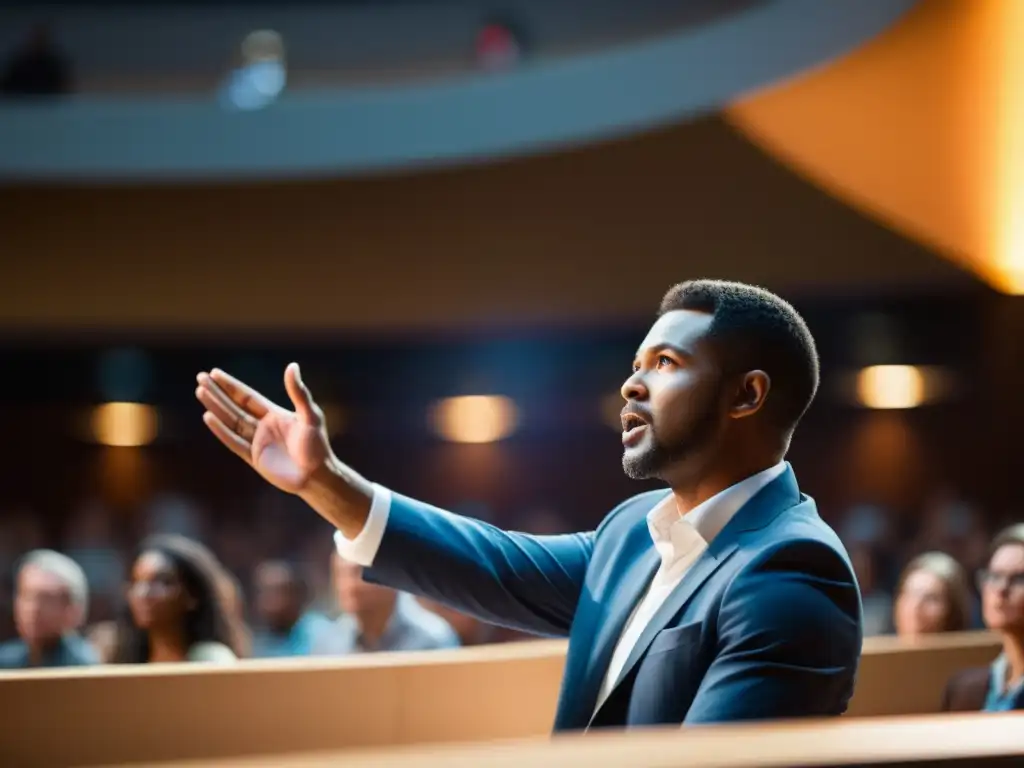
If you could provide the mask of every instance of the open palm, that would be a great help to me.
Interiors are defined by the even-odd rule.
[[[271,484],[289,493],[299,493],[306,487],[314,471],[323,465],[331,451],[322,413],[302,381],[298,365],[293,363],[285,370],[285,387],[295,409],[291,411],[277,405],[248,386],[219,370],[198,374],[196,396],[206,409],[203,418],[207,426],[222,443],[248,463]]]

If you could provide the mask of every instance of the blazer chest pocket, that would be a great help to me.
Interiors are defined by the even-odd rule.
[[[690,653],[695,649],[700,640],[702,625],[699,621],[684,625],[663,630],[655,636],[647,652],[648,657],[658,654],[670,652]]]
[[[699,687],[705,671],[702,655],[702,627],[699,622],[660,631],[653,639],[638,667],[630,695],[628,710],[628,722],[639,724],[677,724],[683,721]]]

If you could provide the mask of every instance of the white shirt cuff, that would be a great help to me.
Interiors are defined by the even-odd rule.
[[[334,541],[339,557],[364,567],[371,567],[382,542],[390,512],[392,493],[386,488],[373,483],[373,495],[367,520],[361,532],[353,539],[348,539],[339,530],[334,533]]]

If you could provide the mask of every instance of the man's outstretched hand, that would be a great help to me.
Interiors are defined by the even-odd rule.
[[[218,369],[198,374],[196,396],[206,410],[203,416],[204,423],[222,443],[251,466],[269,482],[281,490],[302,496],[318,512],[347,535],[357,535],[364,523],[372,495],[372,487],[362,478],[335,458],[331,449],[322,411],[316,404],[302,380],[298,364],[292,363],[286,368],[284,378],[285,388],[295,410],[291,411],[279,406],[238,380]]]

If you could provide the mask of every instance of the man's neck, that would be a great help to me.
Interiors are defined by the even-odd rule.
[[[701,504],[725,490],[759,473],[777,465],[781,459],[769,458],[703,474],[700,478],[692,481],[674,484],[672,490],[679,515],[685,515]]]

